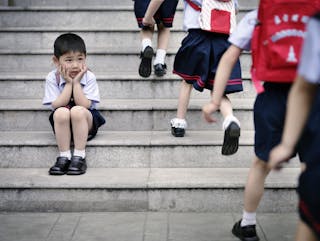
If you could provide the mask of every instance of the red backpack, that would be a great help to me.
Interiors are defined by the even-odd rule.
[[[258,11],[258,21],[254,30],[251,44],[252,54],[252,63],[251,74],[258,93],[262,92],[263,88],[260,81],[287,83],[293,82],[296,74],[297,65],[299,61],[301,49],[305,33],[305,27],[309,17],[315,14],[320,8],[320,0],[260,0]]]

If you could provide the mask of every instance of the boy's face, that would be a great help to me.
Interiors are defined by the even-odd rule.
[[[85,65],[86,57],[84,53],[76,52],[69,52],[62,55],[58,60],[55,56],[54,58],[54,62],[57,68],[59,69],[60,65],[61,66],[68,71],[66,72],[69,73],[69,77],[74,78],[81,70],[84,66]]]

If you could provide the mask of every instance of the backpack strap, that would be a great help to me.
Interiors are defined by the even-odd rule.
[[[55,75],[56,79],[56,82],[59,87],[60,81],[60,75],[59,71],[56,71]]]
[[[197,11],[201,11],[201,6],[198,5],[190,0],[186,0],[186,1],[193,9]]]

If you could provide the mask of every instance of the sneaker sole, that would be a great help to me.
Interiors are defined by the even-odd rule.
[[[147,48],[149,49],[146,49],[141,60],[141,62],[139,68],[139,75],[143,77],[149,77],[151,74],[151,66],[152,58],[154,53],[152,48]]]
[[[86,173],[86,171],[69,171],[65,174],[70,175],[81,175]]]
[[[224,140],[222,148],[222,155],[231,155],[236,153],[238,149],[239,143],[240,131],[240,127],[234,122],[232,122],[225,131],[224,136]]]
[[[176,128],[172,127],[171,130],[172,135],[176,137],[184,137],[185,133],[185,129],[181,128]]]
[[[259,241],[260,239],[256,237],[250,238],[243,238],[239,236],[235,233],[233,229],[232,230],[232,234],[236,237],[238,238],[242,241]]]
[[[155,71],[155,75],[158,77],[161,77],[165,75],[166,74],[166,70],[162,70],[164,71]]]

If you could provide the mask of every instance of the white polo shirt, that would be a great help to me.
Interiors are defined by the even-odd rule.
[[[250,51],[251,49],[251,42],[255,25],[256,25],[257,20],[257,16],[258,10],[253,10],[246,14],[241,20],[238,24],[236,28],[230,36],[228,40],[232,44],[243,50]]]
[[[305,78],[308,82],[316,84],[320,84],[320,20],[314,19],[316,18],[311,18],[307,25],[306,30],[306,35],[305,37],[298,69],[298,74]]]
[[[53,70],[47,75],[45,83],[45,92],[44,96],[43,101],[42,100],[43,105],[50,105],[53,110],[51,103],[55,101],[61,93],[64,87],[66,82],[64,78],[60,75],[57,75],[57,70]],[[88,70],[83,76],[80,82],[84,94],[88,99],[92,101],[90,108],[91,109],[92,109],[96,108],[96,104],[100,102],[100,97],[99,90],[96,79],[95,75],[90,71]]]

